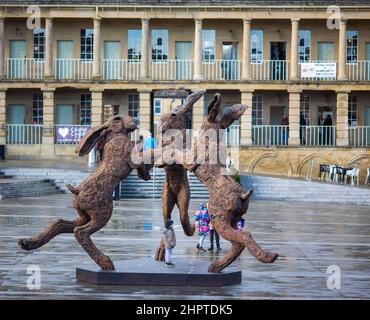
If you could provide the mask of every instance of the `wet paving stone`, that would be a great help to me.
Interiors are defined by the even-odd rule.
[[[34,198],[8,199],[0,201],[0,299],[197,299],[308,299],[370,299],[370,207],[288,202],[253,201],[246,216],[246,227],[264,248],[278,252],[281,257],[273,264],[265,265],[257,262],[246,250],[234,264],[242,270],[242,284],[217,288],[185,287],[96,286],[80,282],[75,279],[75,268],[91,264],[90,258],[80,247],[72,234],[64,234],[57,237],[40,249],[30,252],[22,251],[16,243],[17,239],[34,235],[57,218],[74,219],[76,214],[71,205],[71,194]],[[93,239],[98,247],[116,262],[145,257],[153,257],[161,235],[162,214],[160,200],[128,200],[115,202],[114,212],[111,220],[105,228],[93,235]],[[178,244],[174,250],[174,259],[193,259],[211,263],[214,259],[225,254],[230,245],[225,241],[221,242],[224,251],[198,253],[195,247],[199,236],[185,237],[179,224],[178,210],[173,215]],[[341,268],[341,290],[331,290],[327,289],[327,268],[333,264]],[[37,265],[41,272],[41,288],[34,290],[27,289],[27,267]],[[199,201],[192,201],[190,207],[191,214],[196,211]],[[209,241],[207,237],[206,248]]]

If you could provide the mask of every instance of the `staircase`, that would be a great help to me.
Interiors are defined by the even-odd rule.
[[[63,193],[56,185],[53,180],[48,179],[38,180],[31,180],[17,179],[6,177],[0,178],[0,199],[9,198],[29,197],[33,197],[49,195]]]
[[[267,176],[245,175],[241,175],[241,182],[245,189],[252,188],[254,192],[253,194],[253,198],[257,199],[300,202],[301,201],[345,204],[362,205],[370,205],[370,188],[365,186],[360,187],[333,183],[319,182],[310,182],[297,179],[280,178]]]

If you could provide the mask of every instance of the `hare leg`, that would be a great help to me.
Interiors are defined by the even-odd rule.
[[[195,228],[194,224],[191,223],[189,218],[188,211],[189,204],[190,198],[190,189],[188,184],[186,184],[181,187],[180,191],[177,196],[177,205],[179,209],[180,217],[181,224],[185,234],[188,236],[192,236],[194,234]]]

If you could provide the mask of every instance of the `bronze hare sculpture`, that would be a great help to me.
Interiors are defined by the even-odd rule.
[[[133,146],[128,134],[137,128],[136,121],[129,116],[117,116],[108,119],[104,124],[91,128],[86,134],[76,150],[79,156],[83,156],[89,153],[97,142],[103,142],[103,157],[100,163],[93,173],[76,188],[70,185],[66,185],[73,194],[73,207],[77,210],[78,218],[73,221],[69,221],[61,219],[58,220],[35,237],[19,240],[18,243],[24,250],[33,250],[42,246],[59,234],[64,233],[74,233],[77,240],[83,248],[98,265],[104,270],[114,270],[114,266],[110,258],[102,253],[95,245],[91,239],[90,236],[105,226],[111,218],[113,207],[113,203],[112,194],[117,184],[128,176],[133,169],[137,169],[138,176],[145,180],[149,180],[150,176],[149,171],[152,165],[135,165],[131,159]]]

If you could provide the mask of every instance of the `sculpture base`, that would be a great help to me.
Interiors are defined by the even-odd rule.
[[[176,266],[173,268],[166,267],[164,263],[156,261],[151,257],[121,261],[115,262],[116,271],[103,271],[97,266],[93,265],[82,268],[76,268],[76,278],[81,281],[97,285],[120,285],[161,286],[191,286],[214,287],[219,287],[241,283],[241,271],[231,267],[226,269],[220,273],[210,273],[207,271],[210,263],[196,260],[186,259],[176,259]]]

